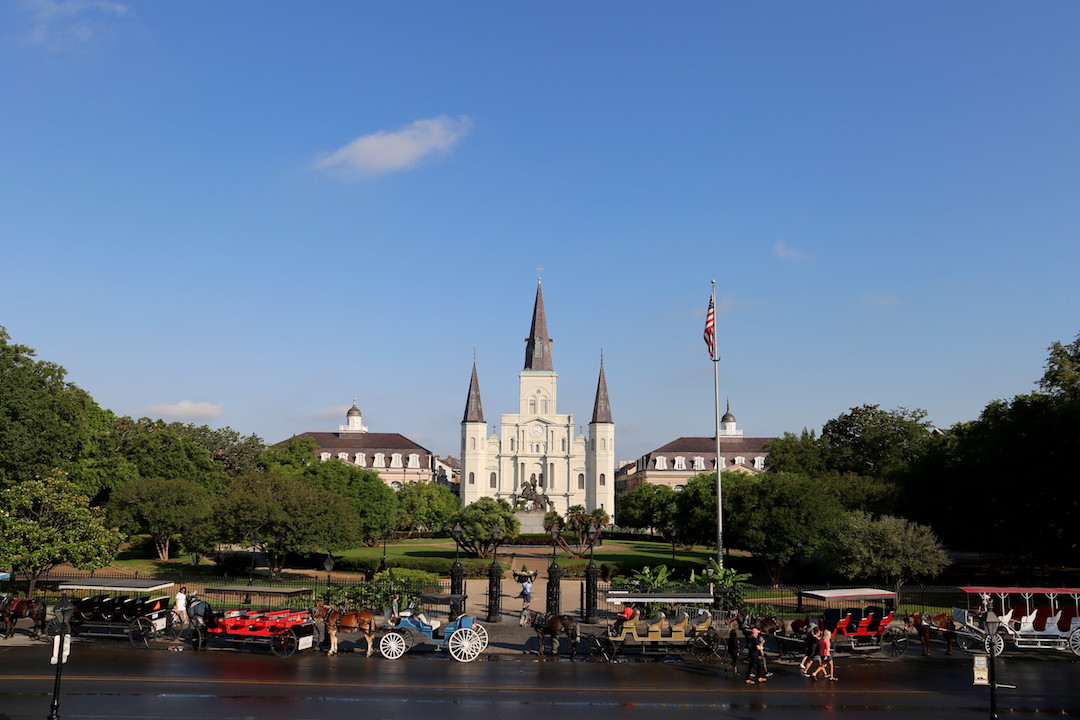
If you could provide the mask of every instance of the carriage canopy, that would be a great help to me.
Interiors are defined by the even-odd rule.
[[[175,582],[149,579],[142,580],[132,579],[84,579],[77,581],[68,581],[59,584],[58,588],[60,592],[77,590],[107,592],[140,593],[148,593],[160,591],[174,586]]]

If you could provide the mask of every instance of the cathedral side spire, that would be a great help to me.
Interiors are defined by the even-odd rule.
[[[529,337],[526,341],[526,353],[524,370],[553,370],[551,351],[552,341],[548,334],[541,283],[538,279],[537,291]]]
[[[477,372],[475,360],[474,360],[464,416],[462,422],[484,422]]]
[[[600,371],[591,423],[613,423],[611,412],[603,361],[601,358]]]

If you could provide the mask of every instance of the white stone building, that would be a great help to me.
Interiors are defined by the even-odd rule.
[[[583,505],[589,511],[601,508],[614,515],[615,428],[612,418],[602,358],[592,417],[587,435],[576,434],[574,416],[557,411],[558,375],[553,368],[551,339],[548,335],[541,285],[538,281],[530,334],[527,340],[524,368],[519,372],[519,407],[516,413],[503,414],[499,433],[490,431],[483,415],[477,372],[474,362],[461,430],[461,456],[460,492],[464,505],[487,496],[564,513],[572,505]]]

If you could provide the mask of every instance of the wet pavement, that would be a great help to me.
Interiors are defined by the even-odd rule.
[[[721,665],[685,661],[672,654],[626,655],[622,662],[570,661],[565,652],[559,659],[536,657],[534,636],[512,622],[488,624],[492,644],[475,663],[456,663],[447,654],[422,645],[395,661],[348,652],[331,659],[316,650],[281,659],[262,651],[225,649],[169,651],[164,643],[141,651],[120,640],[75,642],[62,682],[61,718],[430,718],[481,718],[493,714],[513,713],[517,718],[652,717],[700,717],[704,712],[726,718],[805,717],[975,718],[989,715],[989,688],[972,685],[972,656],[961,652],[948,658],[938,645],[929,659],[913,653],[894,659],[875,654],[837,654],[838,683],[814,682],[802,678],[796,662],[769,657],[773,676],[767,684],[751,686],[724,673]],[[1080,717],[1080,661],[1069,653],[1010,652],[998,660],[999,684],[997,694],[1000,717],[1039,715]],[[50,646],[23,638],[0,645],[0,719],[43,718],[49,710],[55,671],[49,664]]]

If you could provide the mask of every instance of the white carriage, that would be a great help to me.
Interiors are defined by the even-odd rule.
[[[978,644],[996,656],[1004,651],[1006,642],[1011,642],[1015,648],[1027,648],[1068,650],[1080,657],[1080,588],[1004,587],[960,587],[970,598],[977,599],[975,611],[954,609],[953,617],[957,627],[957,640],[960,647],[967,649]],[[998,617],[1000,624],[997,633],[989,634],[986,629],[986,611],[993,611]]]

